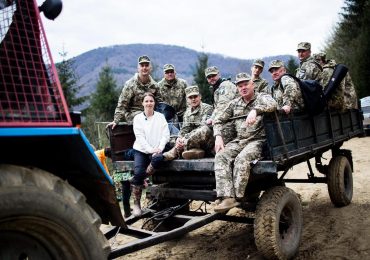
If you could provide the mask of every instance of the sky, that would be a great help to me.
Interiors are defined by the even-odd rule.
[[[67,52],[67,58],[71,58],[93,49],[115,45],[138,43],[155,43],[175,45],[209,53],[216,53],[226,56],[244,59],[262,58],[269,56],[287,54],[296,55],[297,44],[302,41],[311,42],[313,52],[321,51],[334,26],[339,20],[339,15],[344,5],[344,0],[261,0],[257,1],[243,0],[118,0],[63,0],[63,10],[59,17],[52,21],[47,19],[42,15],[48,41],[55,62],[62,59],[59,53],[63,51]],[[38,0],[39,5],[44,1]]]

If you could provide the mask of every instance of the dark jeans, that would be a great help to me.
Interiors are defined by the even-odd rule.
[[[136,150],[134,150],[134,176],[131,181],[131,185],[132,184],[136,186],[140,186],[144,184],[144,180],[147,176],[146,171],[146,169],[150,163],[151,163],[154,169],[156,169],[160,166],[163,161],[163,157],[162,153],[152,157],[152,154],[146,154]]]

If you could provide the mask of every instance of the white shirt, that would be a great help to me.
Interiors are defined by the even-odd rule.
[[[159,148],[162,152],[171,135],[170,134],[167,122],[163,114],[158,112],[154,112],[153,116],[147,118],[143,112],[135,116],[133,120],[133,128],[136,139],[134,143],[133,148],[143,153],[149,154],[154,152],[154,149]]]

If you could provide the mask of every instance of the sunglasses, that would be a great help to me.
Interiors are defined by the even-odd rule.
[[[174,73],[174,70],[169,70],[164,72],[166,73],[164,74],[170,74]]]
[[[199,97],[199,95],[191,95],[193,96],[189,96],[188,99],[195,99]]]

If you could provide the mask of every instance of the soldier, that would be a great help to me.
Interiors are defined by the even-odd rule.
[[[278,109],[283,109],[287,115],[292,110],[304,110],[304,102],[300,88],[298,82],[294,79],[288,75],[284,75],[287,71],[285,67],[283,62],[279,60],[272,60],[269,66],[269,71],[274,81],[274,83],[271,89],[271,94],[273,98],[277,101],[278,105]]]
[[[300,65],[297,71],[296,76],[297,78],[307,80],[305,79],[316,80],[320,80],[322,68],[321,67],[311,55],[311,44],[308,42],[300,42],[297,47],[298,57],[300,61]]]
[[[206,78],[212,89],[214,102],[213,103],[214,109],[213,113],[211,117],[207,122],[210,126],[213,122],[213,120],[217,115],[217,113],[221,113],[230,101],[237,97],[238,95],[236,86],[229,80],[220,77],[220,73],[218,67],[212,66],[205,69],[205,74]],[[235,138],[235,133],[233,127],[231,127],[231,123],[227,122],[223,127],[222,131],[222,135],[225,142],[226,143],[230,141]]]
[[[245,189],[248,183],[252,161],[261,159],[262,147],[265,140],[265,135],[263,125],[263,113],[276,110],[277,104],[270,94],[254,92],[254,84],[250,76],[246,73],[239,73],[236,77],[236,82],[240,97],[233,100],[228,104],[224,111],[216,116],[214,126],[215,146],[216,155],[215,158],[215,166],[216,188],[217,196],[222,200],[215,207],[213,211],[223,213],[239,205],[239,201],[244,198]],[[223,138],[221,134],[222,126],[234,117],[239,117],[247,114],[247,118],[235,118],[232,122],[237,134],[236,138],[224,146]]]
[[[109,123],[108,126],[112,126],[112,130],[120,121],[128,122],[132,122],[133,118],[138,114],[143,111],[142,101],[145,93],[147,92],[152,93],[155,97],[157,102],[161,102],[162,98],[159,92],[158,84],[154,81],[150,75],[152,68],[150,58],[145,55],[138,58],[138,72],[130,79],[126,81],[119,98],[117,106],[115,110],[114,118],[113,122]]]
[[[211,105],[201,102],[201,97],[198,86],[191,86],[185,89],[186,95],[189,102],[189,105],[184,114],[183,126],[180,131],[175,146],[169,151],[163,154],[165,160],[167,161],[175,159],[182,153],[182,157],[186,159],[193,159],[202,158],[205,154],[205,152],[209,152],[213,149],[214,141],[212,129],[206,124],[207,119],[211,116],[213,109]]]
[[[358,101],[356,92],[355,87],[351,78],[351,77],[348,71],[347,74],[338,87],[333,93],[328,102],[328,106],[333,109],[341,110],[342,111],[346,109],[358,109]],[[315,55],[318,62],[322,65],[323,69],[320,84],[325,88],[328,84],[331,77],[334,71],[336,64],[335,60],[326,60],[326,53],[322,52]]]
[[[254,82],[255,86],[255,91],[269,93],[268,82],[264,79],[260,77],[261,73],[263,72],[264,64],[265,64],[263,60],[259,59],[256,59],[252,65],[251,70],[252,81]]]
[[[174,65],[170,64],[165,64],[163,68],[164,74],[164,78],[158,82],[159,90],[164,102],[172,106],[175,110],[179,121],[182,122],[182,118],[184,113],[186,109],[186,105],[185,88],[188,86],[186,80],[176,77],[176,71]]]

